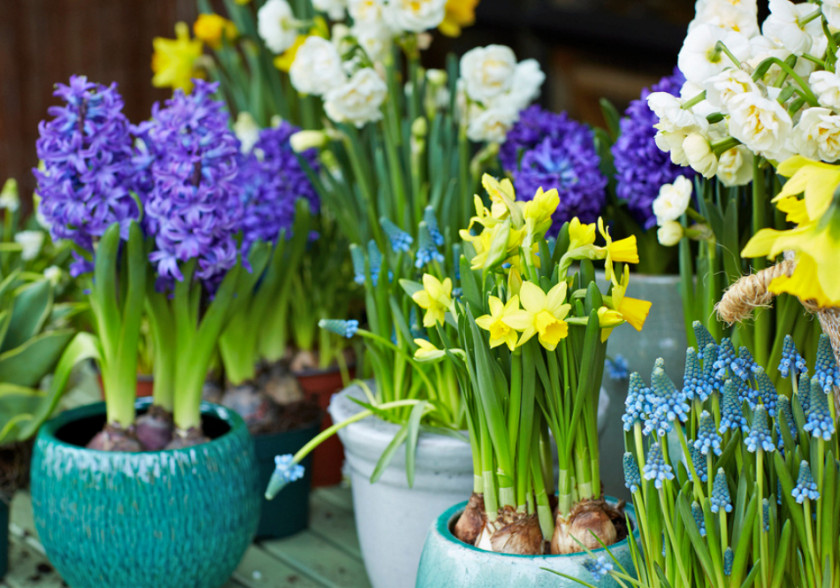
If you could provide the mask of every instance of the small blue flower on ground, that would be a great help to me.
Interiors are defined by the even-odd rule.
[[[719,468],[714,478],[712,495],[710,500],[711,504],[711,511],[716,514],[722,509],[728,513],[732,511],[732,504],[728,485],[723,468]]]
[[[608,377],[613,380],[623,380],[628,378],[629,372],[629,366],[627,360],[621,355],[617,355],[613,358],[607,358],[605,364],[607,371]]]
[[[760,449],[766,452],[771,452],[775,450],[775,445],[772,438],[767,419],[767,411],[764,406],[760,405],[755,408],[753,414],[751,427],[748,435],[744,438],[744,442],[748,451],[753,453]]]
[[[596,558],[589,557],[583,562],[583,566],[592,574],[594,581],[598,582],[609,574],[614,568],[614,564],[603,555],[601,555]]]
[[[806,500],[817,500],[820,496],[817,485],[813,478],[808,462],[803,460],[801,462],[796,486],[792,489],[791,494],[794,499],[796,499],[797,503],[801,504]]]
[[[318,324],[319,327],[328,331],[349,339],[355,336],[359,326],[358,320],[325,319],[321,319]]]
[[[715,429],[715,421],[711,414],[707,411],[703,410],[699,419],[699,426],[696,439],[693,444],[694,448],[704,455],[708,455],[711,450],[717,455],[721,455],[721,445],[722,439]]]
[[[273,472],[266,490],[265,497],[270,500],[284,487],[289,483],[293,482],[302,478],[304,474],[304,467],[295,463],[291,454],[279,455],[275,457],[275,471]]]
[[[641,484],[641,479],[638,464],[633,454],[629,452],[625,452],[623,456],[623,465],[625,482],[625,486],[633,493],[637,492],[640,488]]]
[[[661,489],[664,481],[674,479],[674,474],[671,466],[665,462],[659,442],[655,442],[650,446],[646,459],[646,463],[643,469],[643,475],[646,480],[654,480],[654,484],[657,489]]]

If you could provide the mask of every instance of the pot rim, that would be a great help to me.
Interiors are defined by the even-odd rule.
[[[450,528],[455,521],[455,517],[460,515],[466,508],[468,501],[463,501],[449,508],[435,520],[433,528],[445,541],[455,544],[459,547],[472,552],[504,557],[525,559],[548,558],[552,559],[578,557],[600,554],[609,550],[620,548],[628,544],[629,535],[620,541],[606,547],[602,547],[591,550],[588,554],[586,551],[567,554],[549,554],[529,555],[500,553],[487,551],[466,543],[455,537]],[[636,521],[635,510],[631,503],[625,503],[625,512],[629,515],[634,527],[632,535],[638,542],[640,535],[639,527]],[[607,501],[614,504],[620,501],[612,496],[605,496]]]
[[[192,451],[204,445],[222,442],[234,434],[245,434],[250,436],[245,423],[241,416],[234,411],[223,406],[203,401],[200,405],[200,415],[212,416],[226,423],[231,428],[222,435],[202,444],[185,448],[138,452],[116,451],[108,451],[93,449],[63,441],[56,436],[56,432],[64,426],[74,421],[84,418],[93,417],[105,413],[106,405],[105,401],[101,401],[84,405],[64,411],[44,423],[40,428],[35,441],[47,440],[50,444],[66,447],[75,450],[118,456],[144,456],[166,453],[183,453]],[[153,397],[137,397],[134,405],[136,410],[141,410],[153,404]]]

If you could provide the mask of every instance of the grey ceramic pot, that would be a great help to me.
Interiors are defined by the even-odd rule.
[[[654,363],[659,356],[665,360],[665,370],[677,386],[681,385],[685,365],[686,337],[681,299],[678,291],[679,275],[667,275],[659,276],[632,274],[626,296],[651,301],[652,306],[643,330],[639,333],[629,325],[622,325],[613,331],[608,340],[607,353],[609,357],[622,356],[628,363],[628,373],[639,372],[648,383]],[[610,400],[606,423],[600,434],[600,463],[602,480],[606,494],[630,500],[631,496],[625,487],[623,473],[624,433],[621,418],[623,414],[628,384],[628,379],[612,379],[607,368],[604,374],[602,390],[606,390]],[[603,272],[598,272],[598,282],[604,282]]]
[[[232,410],[203,402],[201,407],[204,431],[213,441],[185,449],[135,453],[90,450],[83,446],[105,422],[105,403],[97,403],[62,413],[42,426],[37,436],[32,458],[31,489],[35,525],[47,556],[62,577],[72,588],[185,588],[217,588],[227,582],[253,538],[257,526],[260,505],[253,443],[243,420]],[[151,404],[151,397],[136,401],[139,410]]]
[[[374,588],[407,588],[413,586],[423,545],[429,526],[441,512],[453,504],[469,497],[473,487],[473,466],[469,443],[447,436],[421,432],[416,455],[415,481],[413,487],[408,486],[405,473],[405,451],[399,450],[378,481],[372,485],[370,478],[378,460],[398,430],[397,426],[374,417],[369,417],[340,430],[339,434],[345,449],[346,463],[350,474],[357,532],[368,576]],[[333,421],[338,423],[363,410],[349,397],[365,398],[360,387],[352,386],[333,396],[329,409]]]
[[[534,586],[550,586],[554,588],[580,588],[583,584],[551,573],[542,568],[548,568],[578,579],[598,588],[619,588],[618,584],[609,577],[594,582],[592,576],[582,565],[590,556],[585,553],[578,554],[533,556],[499,554],[482,550],[462,542],[454,536],[452,529],[467,503],[463,502],[450,508],[437,518],[430,529],[423,550],[417,577],[416,588],[456,587],[461,588],[504,588]],[[610,554],[616,558],[624,568],[632,573],[634,568],[628,538],[609,547]],[[632,506],[626,505],[626,511],[634,524],[635,518]],[[604,548],[591,551],[594,557],[607,554]],[[634,538],[639,536],[636,530]]]

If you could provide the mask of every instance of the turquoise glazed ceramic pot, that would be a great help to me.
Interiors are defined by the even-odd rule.
[[[511,555],[488,552],[462,542],[453,535],[452,529],[466,506],[466,501],[447,509],[433,524],[429,531],[422,554],[415,588],[438,588],[448,586],[463,588],[510,588],[516,586],[550,586],[554,588],[580,588],[582,584],[551,573],[541,568],[554,570],[582,580],[598,588],[621,588],[616,582],[608,577],[594,583],[592,576],[583,566],[583,562],[590,556],[585,553],[581,554],[534,556]],[[628,541],[625,539],[609,547],[611,553],[630,573],[634,568]],[[626,510],[635,526],[635,516],[632,506],[627,505]],[[604,548],[592,551],[595,557],[605,552]],[[633,536],[638,538],[638,529]]]
[[[32,459],[31,490],[35,524],[48,559],[72,588],[218,588],[229,579],[255,534],[260,508],[253,443],[242,418],[229,409],[205,403],[201,405],[204,432],[213,441],[186,449],[136,453],[89,450],[83,446],[105,422],[105,403],[98,403],[62,413],[42,426],[37,437]],[[150,405],[152,399],[139,399],[138,410]]]
[[[271,476],[275,469],[275,455],[295,454],[320,431],[321,418],[319,418],[300,428],[286,432],[254,436],[254,441],[259,478],[258,491],[261,504],[261,513],[256,538],[280,538],[289,536],[301,531],[308,526],[309,514],[309,498],[312,480],[312,455],[307,456],[301,463],[304,468],[304,477],[283,489],[282,499],[266,500],[264,494]]]

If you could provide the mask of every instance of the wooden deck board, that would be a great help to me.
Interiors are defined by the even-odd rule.
[[[311,494],[310,529],[289,538],[255,543],[249,548],[231,579],[223,588],[367,588],[369,584],[360,553],[352,509],[352,500],[349,487],[318,488]],[[34,528],[30,496],[25,493],[17,493],[11,505],[9,571],[0,582],[0,588],[67,588],[47,560]]]

